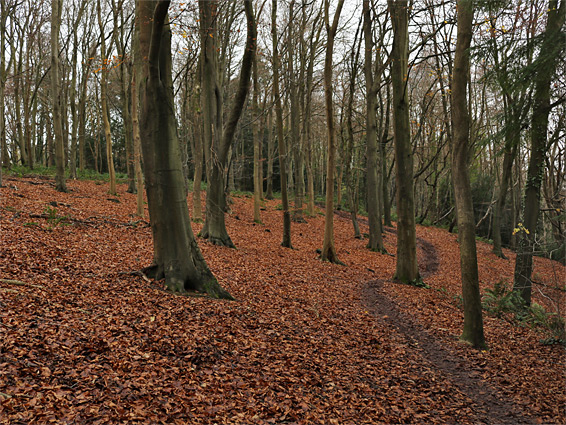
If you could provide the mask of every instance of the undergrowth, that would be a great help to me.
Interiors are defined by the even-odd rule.
[[[487,289],[483,298],[482,304],[484,309],[490,314],[498,318],[506,319],[515,324],[522,324],[543,330],[548,336],[540,342],[546,345],[555,344],[566,345],[566,324],[564,318],[557,313],[548,311],[542,306],[533,302],[531,306],[527,306],[520,294],[512,290],[508,284],[504,281],[499,281],[494,284],[493,288]]]

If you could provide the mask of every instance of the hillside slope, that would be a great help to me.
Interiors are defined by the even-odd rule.
[[[463,318],[459,305],[459,257],[456,236],[436,228],[418,227],[420,271],[431,289],[414,288],[391,282],[396,258],[365,250],[366,241],[353,239],[350,219],[335,215],[336,248],[343,266],[320,262],[316,250],[322,246],[324,218],[320,213],[303,224],[292,224],[293,251],[281,247],[281,212],[277,210],[278,201],[268,201],[262,214],[263,225],[254,223],[251,199],[236,196],[226,223],[237,250],[199,243],[214,274],[238,301],[232,302],[172,295],[134,271],[152,263],[151,233],[146,221],[134,217],[135,197],[120,186],[117,199],[107,195],[107,186],[85,181],[69,181],[70,194],[56,193],[51,181],[30,176],[22,179],[6,178],[0,192],[0,352],[0,423],[308,423],[462,423],[565,423],[566,384],[564,347],[541,344],[542,331],[512,325],[506,320],[485,316],[485,329],[490,351],[478,352],[458,342]],[[539,285],[534,299],[550,307],[548,295],[565,307],[564,291],[550,289],[566,282],[565,268],[554,262],[536,258],[534,275]],[[514,254],[506,251],[509,261],[495,257],[487,244],[478,243],[482,293],[499,281],[512,279]],[[395,254],[395,228],[388,228],[385,239],[386,250]]]

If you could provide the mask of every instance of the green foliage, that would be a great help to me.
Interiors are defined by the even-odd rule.
[[[56,171],[54,167],[46,167],[39,165],[37,165],[32,169],[27,166],[21,165],[13,165],[10,169],[6,170],[6,175],[8,175],[21,178],[25,177],[37,175],[49,176],[51,177],[55,176]]]
[[[253,197],[253,192],[248,191],[236,190],[232,190],[230,193],[231,196],[239,198],[245,197],[243,198],[249,198]]]
[[[526,305],[519,293],[515,292],[508,288],[509,285],[504,281],[499,281],[494,284],[493,288],[487,289],[483,299],[483,307],[488,313],[500,318],[511,318],[514,322],[527,325],[533,328],[537,328],[542,330],[550,336],[540,342],[544,344],[566,344],[566,324],[564,319],[556,313],[549,312],[542,306],[534,302],[530,307]]]
[[[44,208],[44,212],[47,216],[47,220],[51,227],[56,227],[59,225],[64,226],[69,224],[68,222],[69,216],[67,215],[62,216],[57,214],[57,209],[48,205]]]
[[[525,305],[524,301],[518,293],[508,290],[508,284],[504,281],[499,281],[494,284],[493,288],[487,289],[483,298],[483,308],[489,313],[499,318],[503,317],[507,313],[514,313],[517,318],[523,318],[516,316],[524,314],[526,305]]]

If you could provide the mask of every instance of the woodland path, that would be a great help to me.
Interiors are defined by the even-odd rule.
[[[519,408],[508,400],[499,396],[503,392],[481,379],[482,369],[481,364],[470,364],[468,360],[453,353],[442,344],[421,325],[402,311],[394,300],[390,298],[384,289],[384,280],[377,279],[368,282],[362,286],[362,298],[364,306],[378,320],[380,324],[401,334],[406,340],[410,348],[418,352],[430,367],[437,369],[444,375],[449,382],[469,397],[472,402],[472,408],[478,419],[487,424],[533,424],[534,422],[525,417]],[[417,237],[417,245],[419,260],[419,267],[421,276],[424,280],[438,271],[439,261],[437,251],[433,244],[421,237]],[[350,214],[344,211],[334,211],[341,220],[351,220]],[[368,226],[368,220],[364,217],[358,217],[358,223]],[[396,229],[391,227],[384,227],[385,232],[396,235]]]
[[[531,420],[525,418],[519,408],[509,401],[498,396],[502,392],[492,386],[481,378],[482,369],[480,365],[469,364],[467,360],[456,355],[446,348],[433,336],[428,333],[422,326],[400,310],[395,301],[391,299],[383,289],[383,279],[366,282],[362,289],[362,297],[364,305],[381,324],[398,332],[407,340],[409,347],[418,352],[429,365],[438,370],[456,387],[473,401],[472,408],[479,420],[487,424],[533,424]],[[419,260],[419,267],[423,279],[437,271],[439,263],[435,246],[422,238],[417,238],[417,247],[420,251]],[[395,229],[387,228],[389,232],[396,233]]]

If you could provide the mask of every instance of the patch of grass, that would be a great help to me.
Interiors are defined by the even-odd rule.
[[[253,197],[253,193],[249,191],[232,190],[230,193],[231,196],[240,198],[242,197],[249,198]]]
[[[55,167],[46,167],[41,165],[37,165],[32,169],[27,166],[21,165],[12,165],[9,169],[5,170],[6,175],[22,178],[37,175],[41,175],[45,176],[54,177],[56,173]]]
[[[493,245],[493,240],[485,237],[480,236],[476,236],[476,240],[479,241],[489,244]]]

